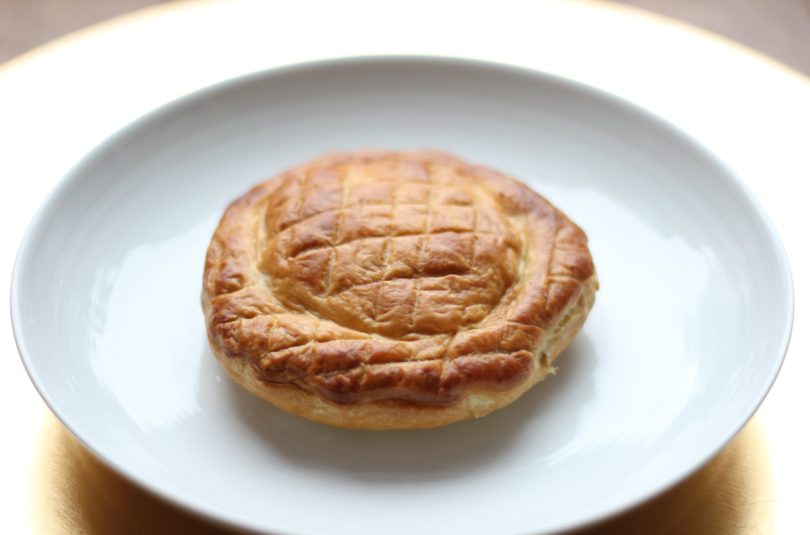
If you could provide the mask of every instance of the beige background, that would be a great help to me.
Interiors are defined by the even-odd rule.
[[[721,34],[767,54],[805,73],[810,75],[810,0],[605,0],[637,7],[690,23]],[[170,0],[0,0],[0,63],[56,37],[111,17]]]

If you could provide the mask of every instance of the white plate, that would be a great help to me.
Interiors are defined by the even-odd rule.
[[[353,534],[404,533],[486,534],[549,531],[580,526],[637,504],[685,477],[716,453],[752,415],[775,378],[787,346],[792,316],[792,291],[788,263],[773,227],[751,195],[721,163],[677,130],[641,110],[596,91],[563,80],[515,68],[457,60],[385,58],[323,62],[265,72],[209,88],[164,107],[123,130],[84,159],[57,187],[34,219],[19,253],[12,290],[13,321],[19,348],[34,383],[55,413],[92,451],[133,480],[187,508],[237,526],[277,532]],[[428,431],[378,433],[338,430],[288,416],[244,392],[227,378],[208,350],[199,298],[205,248],[224,206],[252,184],[327,150],[365,148],[440,148],[523,179],[570,215],[589,235],[602,286],[584,330],[559,360],[559,372],[509,407],[483,419]]]

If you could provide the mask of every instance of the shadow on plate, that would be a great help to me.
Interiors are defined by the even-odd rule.
[[[512,404],[483,418],[428,430],[380,431],[346,430],[311,422],[285,413],[245,391],[233,381],[225,380],[219,387],[228,389],[231,417],[268,448],[268,453],[298,466],[336,473],[344,477],[367,480],[380,484],[472,477],[477,471],[491,469],[498,457],[521,445],[520,435],[531,424],[534,436],[548,436],[542,447],[549,451],[536,452],[539,458],[567,444],[575,434],[580,420],[567,412],[548,410],[548,406],[557,403],[582,406],[594,396],[593,377],[596,353],[590,339],[583,332],[557,361],[560,373],[547,379]],[[206,359],[215,367],[214,357],[206,355]],[[553,433],[542,431],[553,428]]]

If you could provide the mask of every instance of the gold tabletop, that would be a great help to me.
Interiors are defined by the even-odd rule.
[[[48,414],[41,434],[35,471],[33,524],[35,533],[62,535],[81,533],[87,535],[162,533],[222,534],[235,532],[181,510],[143,490],[106,466],[78,442],[56,418]],[[701,534],[773,533],[774,529],[773,485],[769,453],[761,426],[756,416],[727,447],[704,467],[681,484],[640,507],[582,532],[586,534],[648,534],[652,533]]]
[[[361,28],[338,42],[305,41],[295,48],[280,47],[265,22],[277,18],[293,26],[317,7],[306,1],[283,6],[250,0],[172,3],[145,10],[72,34],[0,67],[0,175],[6,188],[1,198],[0,279],[9,281],[14,254],[29,219],[59,175],[109,133],[144,112],[203,85],[262,68],[322,57],[377,53],[414,53],[474,57],[533,67],[598,86],[645,106],[690,133],[732,166],[767,207],[782,235],[793,266],[797,304],[793,341],[778,381],[755,417],[718,456],[684,482],[642,506],[584,532],[589,533],[810,533],[807,513],[810,439],[805,430],[804,407],[810,406],[810,394],[804,384],[810,370],[807,360],[810,320],[803,307],[810,294],[810,248],[804,235],[810,221],[801,192],[810,177],[810,80],[751,51],[689,27],[627,8],[583,1],[500,2],[502,16],[468,5],[467,23],[474,28],[476,22],[500,28],[499,39],[484,41],[473,31],[450,36],[427,28],[418,43],[394,29]],[[181,510],[140,489],[98,461],[48,411],[29,382],[15,351],[7,315],[0,329],[5,358],[0,360],[0,393],[6,427],[0,458],[0,495],[4,508],[2,533],[224,533],[228,530]],[[372,2],[318,3],[320,15],[309,33],[327,32],[326,24],[346,8],[373,9]],[[532,33],[509,30],[522,8],[532,23]],[[451,4],[430,7],[434,19],[450,18],[458,7]]]

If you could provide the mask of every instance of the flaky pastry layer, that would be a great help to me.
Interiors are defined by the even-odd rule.
[[[212,350],[232,377],[250,391],[288,411],[323,423],[356,428],[396,428],[429,427],[483,415],[511,402],[552,371],[551,363],[576,334],[591,308],[598,285],[585,234],[561,212],[522,183],[494,171],[435,151],[403,152],[369,152],[329,154],[260,184],[228,206],[214,235],[207,254],[202,298]]]

